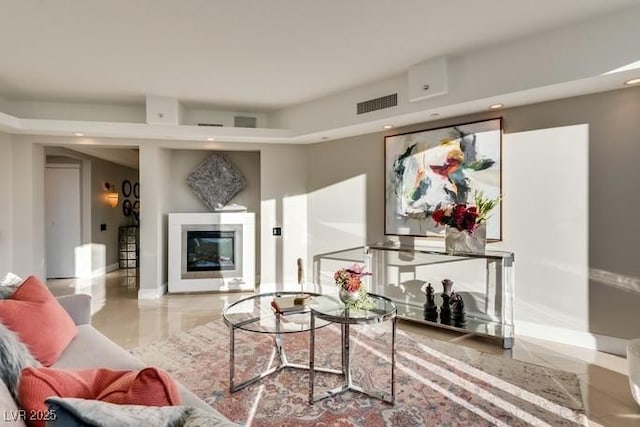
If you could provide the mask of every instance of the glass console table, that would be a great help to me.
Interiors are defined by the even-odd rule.
[[[410,247],[373,244],[364,248],[364,261],[372,275],[370,279],[370,292],[388,297],[396,304],[398,318],[404,319],[467,333],[497,338],[501,340],[503,349],[512,349],[514,341],[514,258],[513,252],[487,251],[483,254],[451,253],[446,252],[443,247]],[[442,323],[440,317],[435,320],[428,320],[425,312],[426,288],[430,282],[435,291],[435,302],[439,312],[442,305],[442,281],[446,278],[454,281],[453,290],[461,296],[464,302],[466,322],[465,326]]]

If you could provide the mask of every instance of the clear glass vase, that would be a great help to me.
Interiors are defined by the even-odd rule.
[[[350,293],[347,289],[339,288],[339,290],[338,295],[340,300],[345,304],[353,304],[358,301],[359,295],[359,291],[351,292]]]
[[[484,253],[486,245],[486,223],[480,223],[473,232],[465,231],[467,230],[459,230],[455,227],[447,226],[445,230],[445,248],[447,252],[474,253]]]

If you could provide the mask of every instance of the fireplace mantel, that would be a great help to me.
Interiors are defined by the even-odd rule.
[[[242,291],[253,291],[255,286],[255,220],[254,213],[240,212],[222,212],[218,213],[169,213],[168,248],[168,289],[169,293],[215,291],[219,292]],[[203,236],[223,236],[228,240],[230,235],[234,236],[233,249],[227,249],[232,253],[224,255],[225,261],[229,256],[234,262],[236,267],[232,269],[228,268],[221,268],[215,271],[203,272],[201,268],[197,268],[197,272],[187,271],[189,263],[187,259],[188,233],[199,233]]]

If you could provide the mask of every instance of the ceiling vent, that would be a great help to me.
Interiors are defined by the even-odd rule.
[[[389,95],[361,102],[357,104],[357,114],[361,114],[397,106],[398,104],[398,94],[394,93]]]
[[[235,127],[246,128],[256,128],[257,126],[257,121],[256,117],[246,116],[234,116],[234,125]]]

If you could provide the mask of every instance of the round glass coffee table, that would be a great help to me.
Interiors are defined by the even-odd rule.
[[[311,323],[309,306],[303,305],[292,307],[288,307],[281,313],[276,311],[272,305],[274,298],[293,298],[299,295],[299,292],[284,292],[284,291],[258,294],[243,298],[226,307],[223,313],[223,318],[230,330],[230,391],[234,392],[246,387],[271,374],[286,368],[301,369],[309,370],[309,365],[297,364],[288,362],[282,342],[282,334],[305,332],[328,325],[331,321],[319,320]],[[279,365],[269,368],[265,371],[253,377],[238,384],[234,383],[235,371],[235,334],[238,329],[249,332],[273,335],[274,344],[279,356]],[[321,368],[316,370],[332,373],[342,374],[342,371]],[[317,293],[304,292],[314,298],[320,297]]]
[[[368,296],[371,301],[371,306],[366,309],[348,309],[336,296],[321,295],[313,298],[309,306],[311,312],[310,321],[310,334],[309,403],[312,404],[318,401],[341,393],[350,390],[364,394],[371,397],[379,399],[391,404],[395,403],[395,352],[396,330],[396,307],[392,300],[386,297],[369,293]],[[392,320],[391,365],[391,392],[389,393],[373,390],[366,390],[353,383],[350,370],[350,336],[349,329],[350,325],[361,325],[382,323],[387,320]],[[327,322],[341,324],[341,332],[342,364],[344,379],[343,385],[331,390],[314,395],[314,383],[315,371],[325,371],[315,367],[315,330],[318,325],[325,325]]]

